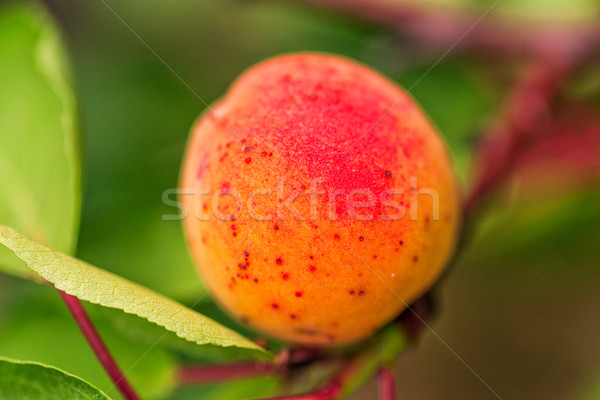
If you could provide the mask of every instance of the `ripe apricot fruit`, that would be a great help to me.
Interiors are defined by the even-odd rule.
[[[349,59],[331,55],[305,53],[275,57],[249,69],[231,87],[226,95],[196,121],[183,165],[181,199],[185,231],[191,253],[211,294],[231,315],[253,328],[287,342],[317,346],[350,344],[370,336],[431,287],[454,250],[461,218],[459,190],[445,146],[431,123],[408,93],[375,71]]]

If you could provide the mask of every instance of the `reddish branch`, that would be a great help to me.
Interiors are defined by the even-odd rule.
[[[472,188],[466,200],[465,209],[467,214],[472,213],[478,204],[509,175],[523,151],[540,139],[552,121],[552,104],[573,71],[580,63],[585,53],[577,47],[569,51],[565,50],[554,53],[541,53],[527,66],[519,80],[507,97],[504,108],[490,132],[483,137],[476,155],[474,170],[475,174]]]
[[[58,291],[70,311],[83,334],[110,378],[126,400],[139,400],[138,396],[130,385],[102,340],[78,298],[59,290]]]
[[[266,399],[267,400],[332,400],[337,398],[341,394],[343,382],[340,377],[336,377],[324,386],[321,388],[309,393],[297,395],[279,397]]]
[[[558,110],[552,125],[549,129],[543,132],[544,140],[538,141],[526,151],[522,152],[517,162],[521,178],[527,180],[528,185],[540,183],[545,187],[579,187],[590,182],[597,182],[600,177],[600,116],[595,108],[587,104],[576,101],[572,101]],[[546,176],[552,175],[552,181],[539,182],[540,172]]]
[[[491,54],[504,53],[516,54],[543,47],[553,47],[559,42],[577,45],[595,39],[600,32],[597,26],[571,26],[558,28],[556,24],[546,27],[542,25],[536,27],[529,21],[520,23],[514,20],[491,18],[482,9],[478,12],[469,12],[456,7],[425,5],[417,1],[411,2],[399,2],[375,0],[304,0],[305,2],[348,13],[354,16],[388,26],[410,37],[413,41],[426,46],[433,46],[446,49],[451,47],[473,50],[484,50]]]
[[[396,395],[395,380],[393,372],[389,367],[382,367],[378,374],[379,392],[380,396],[380,400],[396,400]]]
[[[314,361],[320,357],[320,350],[315,348],[299,348],[297,349],[286,349],[281,352],[273,362],[247,362],[217,365],[203,365],[183,366],[179,368],[176,374],[176,378],[179,383],[184,385],[238,379],[282,373],[286,373],[292,368]]]

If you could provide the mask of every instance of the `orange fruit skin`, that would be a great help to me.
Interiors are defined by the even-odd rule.
[[[180,199],[187,213],[183,221],[189,247],[199,272],[212,296],[234,317],[258,331],[287,342],[313,346],[335,346],[353,343],[368,337],[391,320],[433,285],[455,248],[461,218],[459,190],[445,146],[434,127],[408,93],[369,67],[339,56],[303,53],[275,57],[250,68],[233,84],[225,96],[199,118],[193,127],[183,166]]]

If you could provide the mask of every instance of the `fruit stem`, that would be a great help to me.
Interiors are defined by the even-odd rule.
[[[214,382],[260,376],[286,372],[289,368],[303,365],[316,360],[321,356],[320,350],[315,348],[305,348],[301,348],[291,349],[287,348],[281,351],[273,362],[247,362],[226,364],[181,366],[176,373],[176,379],[179,384],[186,385],[198,383]]]
[[[396,398],[395,378],[393,372],[389,366],[385,366],[380,369],[378,374],[379,392],[380,400],[395,400]]]
[[[57,289],[90,346],[96,355],[101,364],[115,385],[126,400],[138,400],[140,399],[133,389],[116,363],[105,344],[98,333],[82,304],[77,298]]]
[[[279,397],[266,399],[267,400],[332,400],[338,398],[342,391],[342,381],[338,376],[321,388],[309,393],[296,395]]]
[[[369,379],[377,371],[384,365],[388,365],[394,361],[398,355],[404,351],[409,345],[409,340],[406,333],[396,324],[391,324],[371,340],[370,345],[357,354],[346,363],[333,378],[320,388],[305,394],[287,396],[271,398],[266,400],[332,400],[337,398],[342,395],[347,395],[353,392]],[[388,388],[386,394],[390,393]]]

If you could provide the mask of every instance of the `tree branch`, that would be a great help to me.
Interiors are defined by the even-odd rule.
[[[332,400],[338,398],[342,391],[342,381],[340,376],[338,376],[326,384],[326,385],[319,389],[310,393],[288,396],[279,397],[267,399],[268,400]]]
[[[478,23],[484,10],[477,13],[455,7],[424,5],[418,2],[396,2],[372,0],[303,0],[307,3],[343,12],[367,20],[388,26],[408,36],[414,41],[424,45],[445,48],[455,46],[460,49],[485,51],[495,55],[501,53],[522,54],[534,49],[554,47],[558,41],[575,45],[592,40],[600,33],[598,27],[578,25],[558,28],[554,25],[532,27],[533,24],[519,24],[507,19],[490,18],[482,23]],[[466,32],[470,34],[462,37]]]
[[[201,365],[183,366],[179,368],[176,374],[176,380],[182,385],[230,380],[281,373],[287,372],[290,368],[296,367],[314,361],[320,357],[321,351],[317,348],[302,348],[292,349],[284,349],[273,362],[248,362],[213,365]]]
[[[544,131],[549,125],[551,121],[551,104],[570,75],[579,64],[583,56],[582,52],[571,52],[557,50],[555,56],[548,54],[541,54],[531,61],[524,71],[521,77],[507,97],[504,108],[489,133],[483,137],[476,153],[473,184],[465,203],[465,213],[468,218],[483,199],[501,183],[511,172],[520,153],[534,142],[539,139],[539,133]]]
[[[380,369],[378,374],[379,392],[380,400],[395,400],[396,398],[395,378],[392,370],[389,367],[385,366]]]
[[[102,340],[78,298],[70,295],[60,290],[57,290],[64,301],[90,346],[110,378],[126,400],[139,400],[139,398],[125,377],[113,358],[108,349]]]

